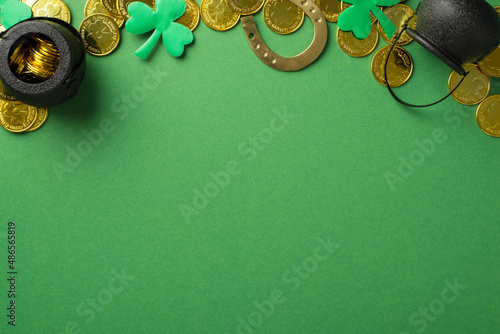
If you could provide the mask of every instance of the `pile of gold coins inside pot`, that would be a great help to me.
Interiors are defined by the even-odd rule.
[[[120,39],[120,29],[130,17],[128,13],[128,5],[136,0],[87,0],[84,13],[85,18],[81,24],[79,30],[85,42],[87,52],[96,56],[106,56],[113,52],[118,46]],[[176,22],[184,25],[192,31],[198,26],[200,15],[200,11],[197,4],[194,0],[185,0],[187,5],[186,12]],[[138,0],[153,8],[155,8],[155,0]]]
[[[59,63],[59,52],[53,42],[49,39],[41,35],[37,35],[24,39],[14,50],[10,56],[9,61],[9,65],[15,75],[21,80],[30,83],[39,83],[48,80],[57,70]],[[30,106],[17,100],[6,90],[4,86],[0,83],[0,125],[5,129],[13,133],[31,132],[40,128],[47,121],[48,112],[47,108],[43,108]],[[71,14],[67,5],[62,0],[21,0],[31,8],[33,17],[48,17],[57,18],[70,23],[71,19]],[[0,25],[0,31],[5,31],[4,27]]]

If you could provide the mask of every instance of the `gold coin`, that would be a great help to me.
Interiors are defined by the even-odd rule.
[[[497,78],[500,77],[500,47],[499,47],[489,55],[483,60],[478,63],[479,68],[481,72],[488,76]]]
[[[265,0],[226,0],[226,2],[229,8],[235,13],[242,15],[250,15],[255,13],[261,9],[264,4]]]
[[[0,97],[1,99],[15,103],[21,103],[15,99],[6,89],[2,82],[0,80]]]
[[[202,0],[201,7],[201,17],[205,24],[210,28],[217,31],[225,31],[230,29],[235,26],[238,22],[240,18],[240,14],[234,13],[228,6],[224,0]]]
[[[363,57],[368,55],[375,50],[378,43],[379,38],[379,34],[376,25],[372,23],[372,29],[368,37],[362,40],[355,37],[352,32],[345,32],[339,29],[338,28],[337,35],[337,40],[340,47],[345,53],[351,56],[356,57]]]
[[[9,101],[0,100],[0,125],[7,130],[15,133],[24,132],[32,126],[36,120],[37,116],[37,108],[24,104],[25,103],[17,104],[13,103]]]
[[[476,113],[476,119],[478,124],[482,131],[489,135],[493,137],[500,137],[500,95],[492,95],[482,102],[479,106]]]
[[[86,50],[91,54],[97,56],[104,56],[109,54],[115,50],[119,44],[120,36],[119,28],[113,19],[108,16],[101,14],[93,14],[84,19],[80,26],[79,31],[83,38],[86,46]]]
[[[287,0],[266,0],[264,7],[264,20],[267,26],[273,31],[279,34],[289,34],[300,28],[304,20],[304,12],[297,6]]]
[[[35,2],[31,8],[32,9],[33,17],[45,17],[56,18],[64,21],[70,24],[71,20],[71,14],[69,9],[63,1],[59,0],[39,0]]]
[[[470,72],[462,83],[452,95],[455,100],[465,105],[474,105],[483,101],[488,95],[490,88],[490,78],[480,71],[477,65],[471,64],[464,65],[465,70]],[[463,77],[454,71],[450,76],[448,84],[450,92],[459,83],[462,78]]]
[[[378,26],[379,32],[381,36],[387,43],[392,44],[396,38],[402,30],[404,25],[407,24],[409,28],[415,29],[416,25],[416,19],[417,17],[415,11],[407,5],[397,4],[397,5],[383,9],[383,13],[396,25],[397,29],[394,35],[389,39],[385,31],[379,21]],[[410,43],[413,39],[405,31],[401,36],[397,44],[398,45],[406,45]]]
[[[495,7],[494,8],[500,16],[500,6],[497,6]]]
[[[22,2],[26,4],[31,8],[38,0],[22,0]]]
[[[103,6],[100,0],[87,0],[84,11],[85,18],[93,14],[101,14],[109,16],[114,19],[115,22],[119,28],[123,26],[124,22],[124,20],[119,18],[114,17],[108,13],[104,7]]]
[[[399,87],[409,80],[413,72],[413,61],[409,53],[403,48],[396,46],[391,54],[389,58],[387,69],[387,77],[391,87]],[[386,46],[378,51],[375,55],[372,61],[372,72],[376,80],[382,85],[386,86],[384,75],[385,62],[391,46]]]
[[[339,16],[342,11],[341,5],[341,1],[337,0],[315,0],[316,5],[318,6],[327,21],[333,22],[337,22]]]
[[[198,6],[194,0],[185,0],[187,6],[186,8],[186,12],[178,19],[175,22],[179,23],[187,27],[192,31],[194,31],[198,25],[199,24],[200,16],[200,10]]]
[[[35,121],[32,126],[28,129],[25,131],[30,132],[37,130],[46,122],[48,114],[48,109],[46,108],[37,108],[37,116]]]
[[[100,0],[103,6],[108,13],[112,16],[118,18],[123,19],[118,8],[118,4],[117,0]]]
[[[127,20],[131,17],[128,13],[128,7],[130,3],[135,2],[142,2],[146,4],[150,7],[154,9],[155,7],[155,0],[117,0],[117,7],[120,14],[123,18],[123,19]]]

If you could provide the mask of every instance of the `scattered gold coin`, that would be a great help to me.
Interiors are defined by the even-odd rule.
[[[0,125],[7,130],[11,132],[18,133],[23,132],[30,128],[35,122],[37,117],[37,108],[35,107],[29,106],[23,103],[14,103],[10,101],[0,100]]]
[[[264,20],[267,26],[273,31],[279,34],[290,34],[300,28],[304,21],[304,12],[297,6],[287,0],[266,0],[264,7]]]
[[[397,29],[394,35],[389,39],[382,26],[378,22],[378,27],[380,35],[388,43],[392,45],[396,38],[402,30],[404,25],[408,23],[408,27],[415,29],[416,25],[416,19],[417,17],[415,11],[407,5],[399,4],[391,7],[384,8],[383,12],[395,25]],[[404,32],[396,45],[406,45],[410,43],[413,39],[405,32]]]
[[[500,16],[500,6],[495,6],[494,8],[497,12]]]
[[[500,95],[492,95],[483,101],[479,106],[476,113],[476,119],[478,124],[482,131],[489,135],[493,137],[500,137]]]
[[[339,16],[342,11],[341,5],[341,1],[337,0],[315,0],[316,5],[317,5],[325,17],[326,20],[332,22],[337,22]]]
[[[261,9],[264,4],[265,0],[225,0],[229,8],[235,13],[242,15],[250,15],[255,13]]]
[[[368,37],[362,40],[356,38],[352,32],[345,32],[339,29],[338,28],[337,35],[337,40],[340,47],[345,53],[353,57],[363,57],[368,55],[374,51],[378,43],[379,38],[379,34],[376,25],[372,23],[372,29]]]
[[[118,18],[123,19],[118,8],[118,4],[117,0],[100,0],[103,6],[108,13],[112,16]]]
[[[389,58],[387,69],[387,77],[391,87],[399,87],[409,80],[413,72],[413,61],[409,53],[403,48],[396,46],[391,54]],[[372,72],[376,80],[382,85],[386,86],[384,75],[385,62],[391,46],[386,46],[378,51],[375,55],[372,61]]]
[[[90,54],[97,56],[104,56],[113,52],[119,44],[120,36],[119,28],[113,19],[108,16],[101,14],[93,14],[84,19],[80,26],[79,31],[82,36],[85,43],[86,49]]]
[[[6,89],[2,82],[0,80],[0,99],[2,99],[10,102],[19,103]]]
[[[61,0],[38,0],[31,6],[33,17],[45,17],[56,18],[65,21],[70,24],[71,20],[71,14],[69,9],[67,5]]]
[[[142,2],[154,9],[155,7],[155,0],[117,0],[117,7],[118,11],[125,21],[129,19],[130,15],[128,13],[128,7],[130,3],[135,2]]]
[[[124,22],[124,20],[120,18],[113,17],[113,16],[109,14],[103,6],[100,0],[87,0],[84,11],[84,16],[87,17],[94,14],[101,14],[109,16],[114,19],[115,23],[117,24],[119,28],[123,26]]]
[[[487,58],[486,58],[478,63],[479,68],[481,72],[490,77],[496,77],[496,78],[500,77],[500,47],[491,53]]]
[[[453,98],[462,104],[467,105],[474,105],[483,101],[488,95],[490,88],[490,81],[489,77],[482,73],[479,69],[477,65],[471,64],[464,65],[465,70],[470,72],[463,82],[453,94],[452,93]],[[463,77],[454,71],[450,76],[448,84],[450,92],[459,83],[462,78]]]
[[[201,7],[201,17],[205,24],[210,28],[217,31],[225,31],[230,29],[238,23],[240,18],[240,14],[234,13],[228,6],[224,0],[202,0]]]
[[[42,127],[45,123],[47,119],[48,113],[48,109],[46,108],[39,108],[41,107],[37,108],[37,116],[35,121],[31,127],[26,130],[27,132],[31,132],[37,130]]]
[[[198,6],[194,0],[185,0],[187,6],[186,9],[185,13],[178,19],[175,22],[179,23],[185,26],[191,30],[192,31],[194,31],[198,25],[200,20],[200,10]]]

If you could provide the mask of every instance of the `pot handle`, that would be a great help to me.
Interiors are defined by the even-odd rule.
[[[384,79],[387,87],[390,93],[395,100],[401,104],[409,107],[416,108],[424,108],[433,106],[442,102],[452,95],[459,87],[462,84],[466,77],[470,72],[466,72],[465,74],[455,88],[447,95],[443,98],[435,102],[429,104],[421,105],[412,104],[404,101],[397,96],[390,85],[388,80],[387,73],[388,62],[389,58],[401,36],[407,29],[407,25],[405,25],[393,43],[388,53],[384,66]]]

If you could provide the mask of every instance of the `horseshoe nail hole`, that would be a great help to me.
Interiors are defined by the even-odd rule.
[[[254,33],[251,33],[247,36],[251,39],[254,39],[255,37]]]
[[[255,48],[258,49],[260,49],[261,46],[258,42],[256,45],[255,43]]]
[[[271,58],[271,63],[274,64],[275,64],[277,60],[275,59],[277,58]]]
[[[301,3],[301,5],[305,6],[309,3],[305,0],[302,0]]]
[[[323,21],[322,18],[319,17],[314,20],[318,23],[321,23]]]
[[[264,52],[263,55],[263,57],[268,57],[268,52]]]
[[[313,13],[317,12],[316,11],[316,9],[312,7],[311,9],[310,7],[310,12]]]

